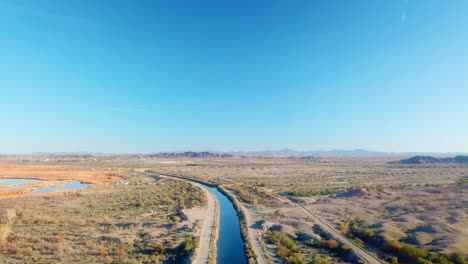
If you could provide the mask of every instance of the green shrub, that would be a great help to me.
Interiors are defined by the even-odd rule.
[[[468,264],[468,261],[466,259],[464,254],[460,253],[453,253],[450,258],[455,264]]]
[[[421,258],[423,259],[426,258],[427,254],[426,250],[420,249],[412,245],[404,244],[403,244],[402,248],[398,251],[398,255],[403,259],[411,261],[415,261]]]
[[[187,236],[184,241],[184,251],[187,251],[185,252],[191,251],[198,246],[198,240],[191,236]]]
[[[394,257],[390,257],[389,259],[389,263],[392,264],[398,264],[399,262],[398,263],[398,258]]]
[[[300,250],[296,242],[288,236],[277,231],[272,231],[274,232],[269,232],[268,240],[267,241],[271,244],[278,245],[277,251],[277,255],[287,263],[295,263],[299,264],[301,263],[305,263],[302,254],[299,254]]]
[[[358,236],[363,239],[366,240],[373,238],[375,236],[375,232],[369,228],[361,228],[356,231]]]
[[[306,261],[310,264],[331,264],[330,259],[324,256],[322,256],[318,254],[315,254]]]
[[[418,258],[417,263],[420,264],[432,264],[434,263],[430,261],[422,258]]]

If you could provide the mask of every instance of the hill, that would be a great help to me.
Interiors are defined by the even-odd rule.
[[[232,155],[223,153],[205,152],[193,152],[190,151],[186,152],[179,152],[159,153],[146,155],[146,157],[155,158],[225,158],[232,157]]]
[[[285,148],[285,149],[276,150],[254,151],[246,151],[230,152],[230,154],[244,156],[266,156],[287,157],[322,156],[361,156],[365,157],[370,156],[384,156],[389,155],[389,153],[374,151],[370,151],[362,149],[344,150],[307,150],[303,151]]]
[[[468,156],[460,156],[444,158],[437,158],[430,156],[415,156],[410,158],[401,160],[399,161],[391,162],[391,164],[441,164],[439,163],[445,164],[449,163],[464,164],[468,164]]]

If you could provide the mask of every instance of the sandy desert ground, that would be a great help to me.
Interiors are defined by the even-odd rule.
[[[203,179],[208,181],[220,183],[233,190],[250,211],[253,218],[259,222],[258,231],[272,257],[278,258],[277,245],[267,243],[272,230],[276,229],[294,239],[306,258],[317,253],[326,256],[331,256],[330,261],[346,261],[349,256],[340,257],[338,253],[323,246],[325,238],[313,227],[317,224],[298,207],[293,207],[286,203],[280,201],[285,198],[311,211],[314,215],[326,221],[350,240],[388,261],[394,260],[399,255],[394,252],[385,252],[374,245],[374,240],[381,239],[395,240],[402,246],[410,245],[425,250],[436,263],[434,254],[443,254],[441,258],[450,258],[451,254],[468,254],[468,222],[466,212],[468,205],[467,166],[452,164],[404,165],[388,164],[402,157],[352,158],[337,157],[319,158],[275,157],[262,158],[242,158],[194,160],[179,160],[168,163],[154,162],[151,166],[156,170]],[[373,239],[361,238],[350,227],[360,230],[371,230]],[[400,262],[412,263],[412,260],[400,258]]]
[[[2,160],[0,164],[0,177],[22,177],[45,178],[57,180],[73,179],[94,183],[97,187],[87,193],[66,194],[73,202],[62,204],[52,195],[36,200],[29,198],[23,200],[15,206],[16,212],[21,212],[21,206],[28,209],[44,207],[49,214],[56,213],[57,208],[67,213],[69,205],[76,210],[82,206],[106,208],[105,212],[98,210],[95,215],[104,215],[112,234],[138,240],[138,232],[124,235],[118,226],[125,222],[132,222],[131,231],[142,227],[155,228],[148,241],[165,241],[163,247],[168,249],[161,257],[166,259],[177,255],[173,250],[184,243],[184,238],[189,235],[197,236],[200,232],[203,208],[206,202],[204,194],[183,183],[173,183],[167,180],[159,181],[154,185],[149,183],[153,181],[150,171],[198,178],[209,182],[218,183],[235,195],[248,212],[250,229],[249,235],[262,250],[262,262],[310,263],[362,262],[362,255],[343,243],[343,239],[359,247],[372,258],[376,255],[381,261],[407,263],[443,263],[465,263],[460,259],[468,255],[468,222],[467,218],[468,198],[468,167],[454,164],[420,165],[406,165],[388,164],[401,157],[355,158],[333,157],[308,158],[286,157],[181,158],[100,157],[57,162],[35,158],[15,162]],[[156,205],[153,200],[145,200],[143,210],[132,208],[132,203],[128,203],[127,213],[140,215],[137,222],[113,215],[112,210],[99,201],[105,201],[116,206],[112,201],[116,199],[128,199],[141,202],[148,190],[160,196],[161,189],[168,185],[186,190],[188,196],[181,201],[178,197],[180,193],[164,193],[165,198],[172,206]],[[33,222],[22,219],[12,230],[20,237],[9,235],[8,239],[21,241],[27,238],[26,233],[39,231],[27,226]],[[107,254],[94,256],[100,259],[117,259],[115,244],[111,244]],[[126,247],[126,256],[145,257]],[[182,210],[173,204],[193,200]],[[0,200],[1,208],[8,209],[8,199]],[[149,214],[159,215],[147,225]],[[91,223],[98,224],[102,237],[104,228],[91,219],[86,219]],[[327,231],[328,226],[339,233],[339,237]],[[69,235],[64,235],[66,241],[73,240]],[[130,243],[122,237],[119,243]],[[14,254],[3,249],[2,254]],[[16,215],[29,216],[30,212]],[[61,206],[47,208],[56,203]]]

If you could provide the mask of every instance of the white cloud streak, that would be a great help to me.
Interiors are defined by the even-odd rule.
[[[410,0],[403,0],[402,3],[401,21],[403,23],[405,23],[407,19],[407,11],[408,1]]]
[[[0,8],[8,9],[15,12],[22,13],[27,15],[39,17],[56,20],[69,23],[77,24],[85,26],[108,26],[103,24],[102,24],[90,19],[74,16],[59,14],[40,9],[19,5],[18,4],[0,0]]]

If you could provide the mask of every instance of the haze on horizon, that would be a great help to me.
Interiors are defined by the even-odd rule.
[[[0,0],[0,121],[3,125],[0,131],[0,153],[67,152],[82,151],[120,153],[143,153],[178,150],[252,151],[288,148],[302,150],[327,149],[364,149],[393,152],[468,152],[468,73],[468,16],[468,1],[407,0],[397,1],[213,1],[120,1],[118,6],[114,1]]]

